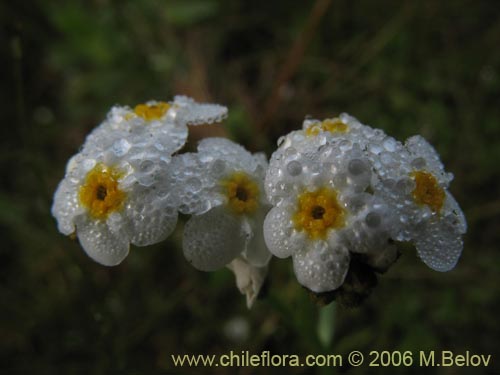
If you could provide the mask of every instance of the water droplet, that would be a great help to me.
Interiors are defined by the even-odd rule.
[[[352,146],[352,142],[349,140],[343,140],[342,142],[341,140],[339,147],[341,151],[345,151],[349,150]]]
[[[199,191],[200,191],[202,185],[200,180],[198,178],[194,177],[191,177],[186,183],[186,191],[188,192],[195,193]]]
[[[360,159],[353,159],[349,161],[348,168],[349,173],[353,175],[357,176],[365,172],[367,168],[366,167],[365,163]]]
[[[397,143],[396,140],[391,137],[386,137],[383,142],[383,145],[386,150],[390,152],[394,152],[395,151],[397,147]]]
[[[167,188],[161,188],[156,191],[156,195],[161,199],[164,199],[168,197],[170,192],[171,191]]]
[[[285,156],[287,157],[294,156],[297,152],[295,148],[293,147],[288,147],[285,151]]]
[[[365,204],[365,200],[360,196],[355,196],[350,200],[349,205],[351,210],[355,212],[360,210],[364,208]]]
[[[392,156],[391,153],[387,152],[382,152],[380,155],[380,159],[381,163],[385,165],[389,165],[394,161]]]
[[[219,176],[223,173],[224,173],[226,166],[225,162],[222,160],[218,159],[214,161],[211,167],[211,171],[217,176]]]
[[[404,194],[410,193],[414,188],[414,184],[413,180],[405,178],[398,180],[395,187],[398,191],[399,191]]]
[[[381,153],[383,151],[382,147],[378,144],[374,143],[370,143],[368,146],[368,151],[372,153],[377,155]]]
[[[413,159],[411,163],[412,167],[419,169],[423,168],[426,166],[426,162],[424,158],[420,157]]]
[[[85,159],[82,164],[83,164],[83,167],[84,171],[88,171],[95,167],[95,166],[97,163],[95,159]]]
[[[113,152],[116,156],[121,157],[125,155],[130,149],[131,147],[130,143],[126,140],[125,139],[121,139],[113,143],[112,150]]]
[[[296,176],[300,174],[302,171],[302,164],[296,161],[292,161],[287,164],[287,169],[288,173],[292,176]]]
[[[155,165],[153,161],[151,160],[145,160],[140,163],[139,169],[141,173],[147,173],[145,174],[151,173],[154,169]]]

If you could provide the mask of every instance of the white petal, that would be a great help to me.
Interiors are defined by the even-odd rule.
[[[208,211],[212,208],[222,203],[222,197],[217,192],[216,185],[220,176],[213,175],[210,162],[204,163],[200,160],[199,155],[194,153],[187,153],[173,157],[171,167],[172,172],[170,176],[172,189],[171,194],[177,198],[179,205],[179,211],[186,214],[202,214]]]
[[[335,290],[342,285],[346,276],[349,266],[350,258],[349,251],[344,247],[340,245],[334,248],[329,247],[325,241],[315,241],[309,248],[293,254],[293,262],[295,274],[300,284],[317,293]]]
[[[431,145],[420,135],[410,137],[406,140],[405,145],[410,154],[411,164],[413,166],[417,169],[423,169],[433,174],[438,180],[441,185],[447,187],[453,178],[453,174],[445,172],[444,167],[437,152],[432,145]],[[417,166],[413,165],[417,162]],[[422,166],[419,164],[425,164]]]
[[[304,234],[293,229],[293,224],[291,218],[290,208],[282,206],[280,207],[274,207],[267,215],[264,222],[264,238],[267,245],[272,254],[280,258],[285,258],[295,253],[304,248],[307,240]]]
[[[455,226],[457,231],[462,234],[467,231],[467,225],[465,216],[456,200],[454,198],[449,192],[446,192],[446,197],[445,206],[443,209],[444,220],[448,221],[451,225]]]
[[[237,286],[241,293],[246,295],[247,308],[251,308],[256,299],[265,280],[268,269],[267,267],[256,267],[250,264],[244,259],[240,257],[236,257],[227,267],[235,274]]]
[[[178,213],[176,208],[165,204],[157,199],[154,199],[154,189],[144,189],[143,191],[135,193],[130,199],[130,204],[127,205],[126,214],[130,222],[130,239],[133,244],[139,246],[145,246],[157,243],[163,240],[172,233],[176,226]]]
[[[110,231],[106,223],[102,221],[89,219],[86,215],[80,215],[76,223],[77,229],[77,235],[81,245],[86,253],[97,262],[106,266],[112,266],[120,264],[126,257],[129,251],[129,241],[127,236],[120,233],[115,234]]]
[[[227,116],[228,111],[226,107],[216,104],[197,103],[193,99],[183,96],[176,96],[174,99],[174,106],[178,106],[177,115],[177,119],[181,122],[190,125],[210,124],[224,120]]]
[[[223,267],[229,263],[245,249],[247,241],[247,237],[242,229],[242,224],[240,218],[233,215],[223,206],[219,206],[201,215],[191,217],[185,225],[183,243],[183,249],[186,259],[196,268],[205,271],[213,271]]]
[[[182,148],[186,142],[188,135],[188,130],[186,126],[179,126],[178,124],[162,121],[160,125],[157,127],[152,128],[148,135],[150,135],[150,141],[152,146],[165,154],[170,154]],[[141,135],[143,141],[146,137],[145,135]]]
[[[201,141],[198,146],[198,153],[201,160],[214,160],[219,159],[224,161],[228,165],[234,167],[231,169],[244,170],[248,172],[253,172],[262,162],[262,158],[259,156],[255,157],[242,146],[225,138],[212,137],[214,138],[206,138]]]
[[[212,137],[214,138],[206,138],[201,141],[198,146],[198,154],[202,162],[221,160],[231,169],[243,171],[252,174],[255,178],[260,179],[264,177],[268,164],[265,155],[261,153],[252,154],[243,147],[238,144],[233,142],[225,138]]]
[[[251,229],[251,237],[248,243],[247,248],[244,254],[247,261],[253,266],[258,267],[262,267],[266,266],[269,262],[272,255],[269,251],[266,245],[264,240],[263,229],[263,223],[266,211],[261,209],[252,217],[247,218],[248,224]]]
[[[412,155],[417,155],[422,157],[428,161],[435,163],[442,166],[439,156],[437,152],[434,148],[426,139],[419,135],[414,136],[410,137],[405,141],[405,146]]]
[[[463,241],[457,227],[445,220],[429,222],[420,235],[415,239],[415,243],[418,254],[425,264],[436,271],[445,272],[454,268],[461,254],[463,247]]]
[[[69,235],[74,232],[75,228],[74,221],[75,217],[83,213],[84,209],[80,204],[78,198],[78,187],[72,183],[67,179],[62,180],[55,193],[53,205],[51,210],[52,214],[56,219],[58,223],[58,228],[60,232],[66,235]]]

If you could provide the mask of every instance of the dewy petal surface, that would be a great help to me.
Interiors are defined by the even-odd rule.
[[[334,248],[329,247],[325,241],[315,241],[310,247],[294,254],[293,259],[293,263],[295,274],[299,283],[306,287],[314,292],[319,293],[334,290],[341,286],[346,276],[349,267],[350,257],[349,252],[344,246],[340,245]]]
[[[431,221],[422,232],[422,235],[415,239],[415,243],[418,254],[424,263],[434,270],[442,272],[447,272],[455,267],[462,252],[463,244],[461,234],[457,232],[456,227],[445,221]]]
[[[214,137],[203,139],[198,146],[198,152],[206,158],[205,160],[211,159],[214,160],[218,159],[223,160],[229,165],[250,172],[254,172],[259,165],[264,168],[267,167],[267,161],[260,156],[260,154],[252,154],[245,149],[244,147],[225,138]]]
[[[82,247],[89,256],[97,262],[106,266],[114,266],[119,264],[127,257],[129,250],[129,240],[127,236],[122,233],[112,233],[105,222],[100,220],[92,220],[85,215],[81,215],[76,219],[77,232],[78,238]]]
[[[54,196],[54,201],[51,212],[53,216],[57,219],[58,225],[58,230],[65,235],[69,235],[73,233],[75,229],[74,220],[76,216],[83,213],[84,211],[83,207],[79,204],[78,197],[78,192],[74,185],[67,179],[62,180],[57,189]]]
[[[258,267],[263,267],[268,265],[272,255],[266,246],[263,234],[262,225],[267,210],[267,206],[266,209],[261,209],[252,217],[248,217],[243,220],[247,221],[251,234],[245,253],[245,258],[251,266]]]
[[[290,210],[292,209],[287,207],[283,206],[272,208],[266,217],[264,223],[264,237],[267,245],[272,254],[280,258],[285,258],[292,255],[304,247],[306,243],[306,236],[304,233],[300,233],[294,230]]]
[[[193,125],[210,124],[224,120],[227,116],[228,111],[226,107],[216,104],[198,103],[186,96],[175,96],[173,106],[175,110],[177,108],[176,120],[180,122],[189,125]]]
[[[451,270],[455,267],[462,252],[463,246],[462,234],[466,232],[466,223],[465,218],[459,206],[451,194],[447,193],[445,206],[440,216],[433,216],[425,225],[420,236],[415,237],[415,243],[418,254],[423,261],[431,268],[437,271],[444,272]]]
[[[134,203],[127,206],[126,210],[126,214],[130,221],[131,225],[131,241],[134,245],[141,246],[145,246],[157,243],[163,240],[172,233],[175,228],[178,216],[177,208],[167,203],[152,199],[154,192],[148,191],[151,189],[141,189],[143,191],[135,192],[131,199]]]
[[[221,268],[229,263],[245,249],[247,239],[245,233],[242,229],[241,219],[233,215],[223,206],[219,206],[201,215],[191,217],[186,224],[184,229],[183,248],[184,254],[187,260],[196,268],[205,271],[213,271]]]

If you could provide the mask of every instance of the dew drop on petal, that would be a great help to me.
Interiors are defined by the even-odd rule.
[[[383,145],[386,150],[390,152],[394,152],[395,151],[397,147],[397,143],[396,140],[391,137],[386,137],[383,142]]]
[[[343,140],[342,142],[341,140],[339,147],[341,151],[345,151],[349,150],[352,146],[352,142],[349,140]]]
[[[390,165],[394,161],[393,157],[390,152],[382,152],[380,155],[380,160],[382,164],[386,165]]]
[[[368,151],[372,153],[373,154],[377,155],[381,153],[383,151],[382,147],[378,144],[374,143],[370,143],[368,146]]]
[[[285,151],[285,156],[289,157],[294,156],[297,152],[297,150],[293,147],[288,147]]]
[[[417,169],[421,169],[425,167],[426,166],[426,162],[424,158],[420,157],[416,158],[411,161],[412,168],[413,167]]]
[[[288,173],[292,176],[296,176],[302,173],[302,164],[297,161],[292,161],[288,163],[286,168],[287,168]]]
[[[192,177],[187,180],[186,185],[185,187],[187,192],[194,193],[198,193],[196,192],[200,191],[202,185],[201,181],[197,178],[196,177]]]
[[[225,162],[222,160],[218,159],[214,161],[211,167],[211,172],[217,176],[219,176],[224,173],[226,166]]]
[[[123,156],[130,150],[131,146],[131,144],[125,139],[121,139],[113,143],[112,149],[113,153],[118,157],[122,157]]]
[[[97,162],[95,159],[89,159],[91,158],[83,160],[82,165],[83,165],[83,169],[84,171],[88,171],[92,169],[96,166]]]
[[[366,171],[366,167],[364,162],[362,160],[358,159],[353,159],[349,162],[348,166],[348,170],[351,174],[356,176],[361,174]]]
[[[139,169],[141,173],[150,173],[153,171],[154,167],[154,162],[151,160],[145,160],[141,162],[139,166]]]

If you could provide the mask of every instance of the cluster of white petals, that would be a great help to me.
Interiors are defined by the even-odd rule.
[[[454,267],[462,251],[461,235],[466,229],[465,219],[456,202],[446,190],[453,175],[445,173],[436,151],[421,137],[410,137],[404,145],[380,130],[362,124],[345,113],[338,118],[321,121],[306,119],[302,130],[294,131],[278,141],[279,149],[272,155],[265,181],[265,187],[269,201],[274,205],[265,220],[264,229],[266,244],[275,256],[284,258],[292,255],[295,274],[300,283],[314,292],[333,291],[342,285],[348,271],[351,258],[356,257],[377,270],[384,271],[397,259],[397,250],[393,244],[394,240],[413,241],[422,260],[430,267],[439,271],[447,271]]]
[[[56,190],[52,211],[62,234],[77,236],[85,252],[96,261],[107,266],[118,265],[128,255],[130,244],[145,246],[162,241],[175,229],[179,212],[190,216],[184,227],[182,247],[186,260],[201,271],[213,271],[226,267],[234,272],[239,290],[246,295],[248,307],[254,303],[266,277],[271,256],[282,258],[292,257],[295,275],[301,284],[316,293],[334,291],[342,286],[353,262],[361,262],[377,272],[385,272],[398,258],[395,241],[408,241],[414,244],[421,259],[435,271],[448,271],[455,266],[462,251],[466,222],[458,204],[447,190],[453,176],[445,171],[437,152],[420,136],[411,137],[402,143],[346,114],[321,121],[306,118],[301,129],[281,137],[269,163],[263,153],[253,154],[234,142],[221,138],[208,138],[200,141],[196,152],[178,153],[186,143],[189,125],[209,124],[222,121],[227,115],[227,108],[216,104],[200,104],[185,96],[176,96],[171,103],[152,101],[134,107],[116,106],[109,111],[105,120],[88,135],[80,151],[67,164],[65,176]]]
[[[55,194],[52,212],[58,223],[59,230],[65,235],[76,234],[83,248],[89,256],[99,263],[110,266],[119,264],[128,255],[130,243],[140,246],[150,245],[166,238],[175,228],[178,214],[176,198],[170,193],[169,178],[172,154],[182,148],[188,136],[188,125],[217,122],[227,117],[227,108],[214,104],[200,104],[185,96],[178,96],[170,103],[152,101],[132,108],[116,106],[111,109],[104,122],[89,134],[80,152],[71,158],[67,165],[65,176],[59,185]]]
[[[172,194],[178,197],[181,203],[179,207],[180,212],[193,215],[187,222],[184,229],[183,248],[185,257],[195,268],[205,271],[212,271],[228,266],[236,275],[238,288],[247,296],[247,305],[252,305],[261,287],[267,272],[267,266],[271,256],[265,245],[263,237],[263,220],[270,206],[265,195],[263,183],[267,167],[267,160],[263,154],[251,154],[241,146],[229,140],[221,138],[206,138],[199,143],[197,153],[184,153],[175,158],[172,163],[173,171],[170,175],[173,187]]]

